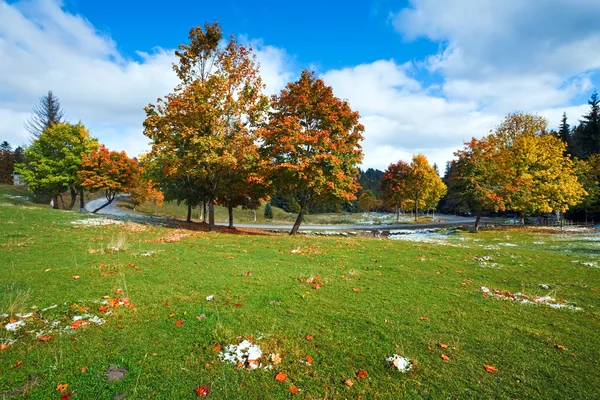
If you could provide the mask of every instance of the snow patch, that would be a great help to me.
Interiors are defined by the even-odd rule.
[[[537,297],[531,297],[518,292],[513,294],[507,291],[503,292],[496,290],[492,291],[486,287],[482,285],[481,290],[486,296],[498,298],[504,300],[515,301],[522,304],[533,304],[544,305],[556,309],[568,309],[574,311],[582,311],[582,308],[571,305],[566,302],[564,303],[560,303],[554,298],[550,296]]]
[[[394,354],[394,355],[387,358],[386,359],[386,360],[391,366],[395,368],[401,372],[406,373],[411,370],[413,366],[411,362],[406,358],[396,354]]]
[[[241,368],[241,366],[251,370],[263,367],[260,361],[262,357],[262,351],[258,345],[254,344],[247,340],[243,340],[240,344],[236,345],[231,344],[225,347],[219,354],[219,359],[224,362],[230,362]]]

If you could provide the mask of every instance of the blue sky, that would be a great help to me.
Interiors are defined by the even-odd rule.
[[[29,137],[23,126],[38,98],[51,89],[59,98],[69,120],[83,122],[107,147],[136,155],[148,149],[148,140],[143,134],[144,106],[171,92],[178,82],[171,69],[176,45],[186,42],[190,26],[218,20],[225,31],[254,46],[268,94],[277,93],[286,83],[297,78],[303,68],[315,69],[337,96],[348,100],[352,108],[360,112],[365,129],[363,167],[386,168],[389,164],[421,152],[441,167],[467,139],[484,136],[510,112],[521,111],[539,114],[547,118],[551,128],[557,126],[564,111],[573,125],[587,110],[586,100],[599,83],[600,59],[600,0],[433,0],[317,2],[247,2],[153,1],[25,0],[0,2],[0,141],[7,140],[14,146],[28,143]]]

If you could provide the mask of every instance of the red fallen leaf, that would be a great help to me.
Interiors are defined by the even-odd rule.
[[[443,343],[440,343],[439,346],[440,347],[444,349],[447,349],[448,347],[448,345]]]
[[[80,319],[75,321],[71,324],[71,328],[74,329],[78,329],[84,326],[90,325],[88,321],[84,321],[81,319]]]
[[[85,366],[81,368],[81,372],[83,373],[87,372],[88,368],[89,367]]]
[[[352,290],[357,293],[361,292],[360,291],[360,289],[358,288],[353,288]]]
[[[424,316],[420,316],[419,319],[423,321],[428,321],[429,319],[429,318]]]
[[[195,391],[197,395],[197,397],[207,397],[210,393],[211,391],[209,387],[207,386],[199,386]]]
[[[242,304],[238,303],[234,304],[235,307],[242,307]]]
[[[12,346],[9,344],[0,343],[0,351],[6,350]]]
[[[179,327],[183,325],[184,323],[185,322],[181,319],[178,319],[175,323],[175,325]]]
[[[357,372],[357,376],[359,379],[363,379],[367,378],[368,374],[369,373],[365,370],[360,370]]]
[[[107,312],[109,308],[107,305],[103,305],[103,306],[98,307],[98,311],[103,312]]]
[[[125,306],[129,306],[127,305],[131,304],[129,298],[127,297],[125,297],[120,299],[120,303],[121,303]]]
[[[445,361],[446,361],[451,359],[445,354],[441,354],[441,359]]]
[[[176,315],[177,314],[173,313],[169,315],[169,318],[175,317]]]
[[[316,283],[312,285],[312,288],[316,290],[319,290],[322,286],[322,284]]]
[[[129,263],[129,267],[135,268],[136,264],[132,263]]]
[[[64,392],[68,387],[70,385],[67,383],[63,384],[58,384],[57,388],[56,386],[56,391]]]
[[[88,310],[90,308],[87,306],[80,306],[79,309],[79,311],[84,312]]]
[[[119,305],[119,299],[117,298],[111,298],[108,303],[109,303],[110,306],[114,307],[118,307]]]
[[[11,368],[15,368],[18,367],[23,364],[23,361],[21,360],[20,359],[17,363],[12,366],[11,367]]]
[[[287,374],[283,372],[280,372],[276,375],[275,380],[277,380],[278,382],[282,382],[286,380],[287,380]]]
[[[115,292],[115,294],[122,294],[123,292],[123,290],[121,289],[117,289]]]
[[[498,369],[494,366],[489,365],[485,364],[484,367],[485,371],[489,373],[497,373],[498,371]]]
[[[557,344],[554,346],[558,349],[562,350],[566,350],[567,349],[563,346],[559,344]]]
[[[69,400],[71,398],[72,394],[72,392],[66,392],[61,395],[61,400]]]
[[[344,383],[346,386],[351,387],[353,386],[353,382],[349,379],[347,379]]]
[[[306,338],[307,341],[312,341],[313,339],[314,338],[310,335],[307,335]]]
[[[308,355],[310,356],[306,356],[305,361],[306,359],[306,363],[309,365],[312,365],[313,364],[313,360],[312,356]]]
[[[51,340],[52,336],[48,335],[37,336],[38,340],[39,340],[43,342],[47,342]]]
[[[293,395],[295,395],[299,393],[299,389],[295,386],[293,385],[292,384],[289,388],[290,393]]]
[[[218,352],[221,351],[221,346],[217,344],[218,345],[214,345],[213,348],[213,350]]]
[[[123,329],[123,326],[119,324],[118,326],[117,324],[117,329]]]

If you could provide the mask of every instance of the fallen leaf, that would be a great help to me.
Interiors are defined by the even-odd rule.
[[[37,336],[38,340],[39,340],[43,342],[47,342],[51,340],[52,336],[48,335]]]
[[[44,270],[44,272],[48,272],[52,269],[51,268],[47,268],[49,269]]]
[[[197,395],[197,397],[208,397],[211,391],[209,387],[205,386],[199,386],[195,391]]]
[[[242,307],[242,304],[238,303],[234,304],[235,307]]]
[[[489,373],[494,373],[498,372],[498,369],[494,366],[489,365],[485,364],[484,367],[485,371]]]
[[[84,321],[81,319],[75,321],[70,325],[72,329],[78,329],[84,326],[89,325],[89,323],[88,321]]]
[[[276,375],[275,380],[277,380],[278,382],[282,382],[286,380],[287,380],[287,374],[283,372],[280,372]]]
[[[310,356],[306,356],[305,361],[306,359],[306,363],[309,365],[312,365],[313,364],[313,360],[312,356],[308,355]]]
[[[12,346],[9,344],[0,343],[0,351],[6,350]]]
[[[72,396],[73,393],[71,392],[66,392],[61,395],[61,400],[69,400]]]
[[[74,281],[75,280],[77,280],[81,277],[77,275],[73,276]]]
[[[221,346],[217,344],[218,345],[214,345],[213,348],[213,350],[218,352],[221,351]]]
[[[359,379],[363,379],[367,378],[368,374],[369,373],[365,370],[360,370],[357,372],[357,376]]]
[[[441,354],[441,359],[445,361],[446,361],[451,359],[445,354]]]
[[[108,303],[109,303],[110,306],[114,307],[118,307],[119,305],[119,299],[117,298],[114,298],[110,299]]]
[[[102,299],[108,299],[111,297],[107,295],[106,295],[102,297],[104,298]]]
[[[58,384],[57,388],[56,386],[56,391],[64,392],[68,387],[70,385],[66,383],[67,384]]]
[[[121,289],[117,289],[115,292],[115,294],[122,294],[123,292],[123,290]]]
[[[177,314],[173,313],[169,315],[169,318],[175,317],[176,315]]]
[[[133,263],[129,263],[129,267],[135,268],[136,266],[137,265]]]
[[[349,379],[347,379],[344,383],[346,386],[351,387],[353,386],[353,382]]]
[[[440,343],[439,346],[440,347],[444,349],[447,349],[448,347],[448,345],[443,343]]]
[[[11,317],[9,319],[9,323],[13,324],[13,323],[17,322],[17,320]]]
[[[119,324],[118,326],[117,324],[117,329],[123,329],[123,326]]]
[[[84,312],[88,310],[90,308],[87,306],[80,306],[79,309],[79,311]]]
[[[20,360],[15,364],[11,366],[11,368],[15,368],[18,367],[24,363],[22,362],[24,361]]]
[[[158,356],[158,353],[153,353],[150,355],[154,357]]]
[[[575,353],[571,353],[570,356],[574,358],[578,357],[577,356]]]
[[[107,305],[103,305],[103,306],[98,307],[98,311],[103,312],[107,312],[109,308]]]
[[[290,393],[293,395],[295,395],[299,393],[299,389],[295,386],[293,385],[292,384],[289,388]]]
[[[306,338],[307,341],[312,341],[313,339],[314,338],[310,335],[307,335]]]
[[[85,366],[81,368],[81,372],[83,373],[87,372],[88,368],[89,367]]]
[[[423,321],[428,321],[429,319],[429,318],[424,316],[420,316],[419,319]]]
[[[179,327],[183,325],[184,323],[185,322],[181,319],[178,319],[175,323],[175,325]]]
[[[566,350],[567,349],[563,346],[559,344],[557,344],[554,346],[558,349],[562,350]]]
[[[353,288],[352,290],[357,293],[361,292],[360,291],[360,289],[358,288]]]
[[[316,290],[319,290],[322,286],[321,284],[317,283],[316,283],[312,285],[312,288]]]
[[[279,354],[272,354],[271,357],[271,362],[275,365],[276,365],[280,364],[282,360]]]

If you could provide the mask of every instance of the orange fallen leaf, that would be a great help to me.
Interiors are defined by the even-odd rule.
[[[277,380],[278,382],[282,382],[286,380],[287,380],[287,374],[283,372],[280,372],[276,375],[275,380]]]
[[[275,365],[276,365],[280,364],[282,360],[279,354],[272,354],[271,357],[271,362]]]
[[[18,367],[24,363],[22,362],[24,361],[20,360],[15,364],[11,366],[11,368],[15,368]]]
[[[348,379],[343,383],[347,386],[350,387],[354,386],[353,385],[353,384],[352,380]]]
[[[570,356],[574,358],[578,357],[577,356],[575,353],[571,353]]]
[[[211,391],[209,387],[205,386],[199,386],[195,391],[197,395],[197,397],[207,397],[210,393]]]
[[[176,316],[176,315],[177,314],[173,313],[169,315],[169,318],[172,318]]]
[[[80,306],[79,309],[79,311],[84,312],[88,310],[90,308],[87,306]]]
[[[74,276],[73,277],[74,280],[77,280],[81,277],[76,275]]]
[[[235,307],[242,307],[242,304],[238,303],[234,304]]]
[[[448,356],[445,354],[441,354],[441,359],[445,361],[450,360],[449,356]]]
[[[133,268],[137,265],[133,263],[129,263],[129,267],[131,267]]]
[[[444,349],[447,349],[448,347],[448,345],[443,343],[440,343],[439,346],[440,347]]]
[[[71,392],[66,392],[61,395],[61,400],[69,400],[72,396],[73,393]]]
[[[9,344],[0,343],[0,351],[6,350],[12,346]]]
[[[78,329],[84,326],[90,325],[88,321],[83,321],[82,319],[78,319],[71,324],[71,328],[74,329]]]
[[[290,393],[293,395],[295,395],[299,393],[299,389],[295,386],[293,385],[292,384],[289,388]]]
[[[38,340],[39,340],[43,342],[47,342],[51,340],[52,336],[48,335],[37,336]]]
[[[420,316],[419,319],[423,321],[428,321],[429,319],[429,318],[424,316]]]
[[[214,345],[213,348],[213,350],[219,352],[221,350],[221,346],[217,344],[218,345]]]
[[[312,365],[313,364],[313,360],[312,356],[308,355],[310,356],[306,356],[305,361],[306,359],[306,363],[309,365]]]
[[[68,387],[70,385],[67,383],[63,384],[58,384],[57,388],[56,386],[56,391],[64,392]]]
[[[117,298],[114,298],[110,299],[108,303],[109,303],[110,306],[114,307],[118,307],[119,305],[119,299]]]
[[[367,378],[368,374],[369,373],[365,370],[360,370],[357,372],[357,376],[359,379],[363,379]]]
[[[360,289],[358,288],[353,288],[352,290],[357,293],[361,292],[360,291]]]
[[[83,373],[87,372],[88,368],[89,367],[85,366],[81,368],[81,372]]]
[[[310,335],[307,335],[306,338],[307,341],[312,341],[313,339],[314,338]]]
[[[566,350],[567,349],[563,346],[559,344],[557,344],[554,346],[558,349],[562,350]]]
[[[484,365],[484,369],[489,373],[497,373],[498,371],[498,370],[495,366],[489,365],[485,364],[487,365]]]
[[[115,292],[115,294],[122,294],[123,292],[123,290],[121,289],[117,289]]]
[[[104,305],[99,307],[98,306],[98,311],[103,312],[107,312],[109,308],[108,306]]]
[[[12,323],[10,324],[17,322],[17,320],[11,317],[9,319],[9,323]]]
[[[181,319],[178,319],[175,324],[175,325],[179,327],[183,325],[184,323],[185,322]]]

